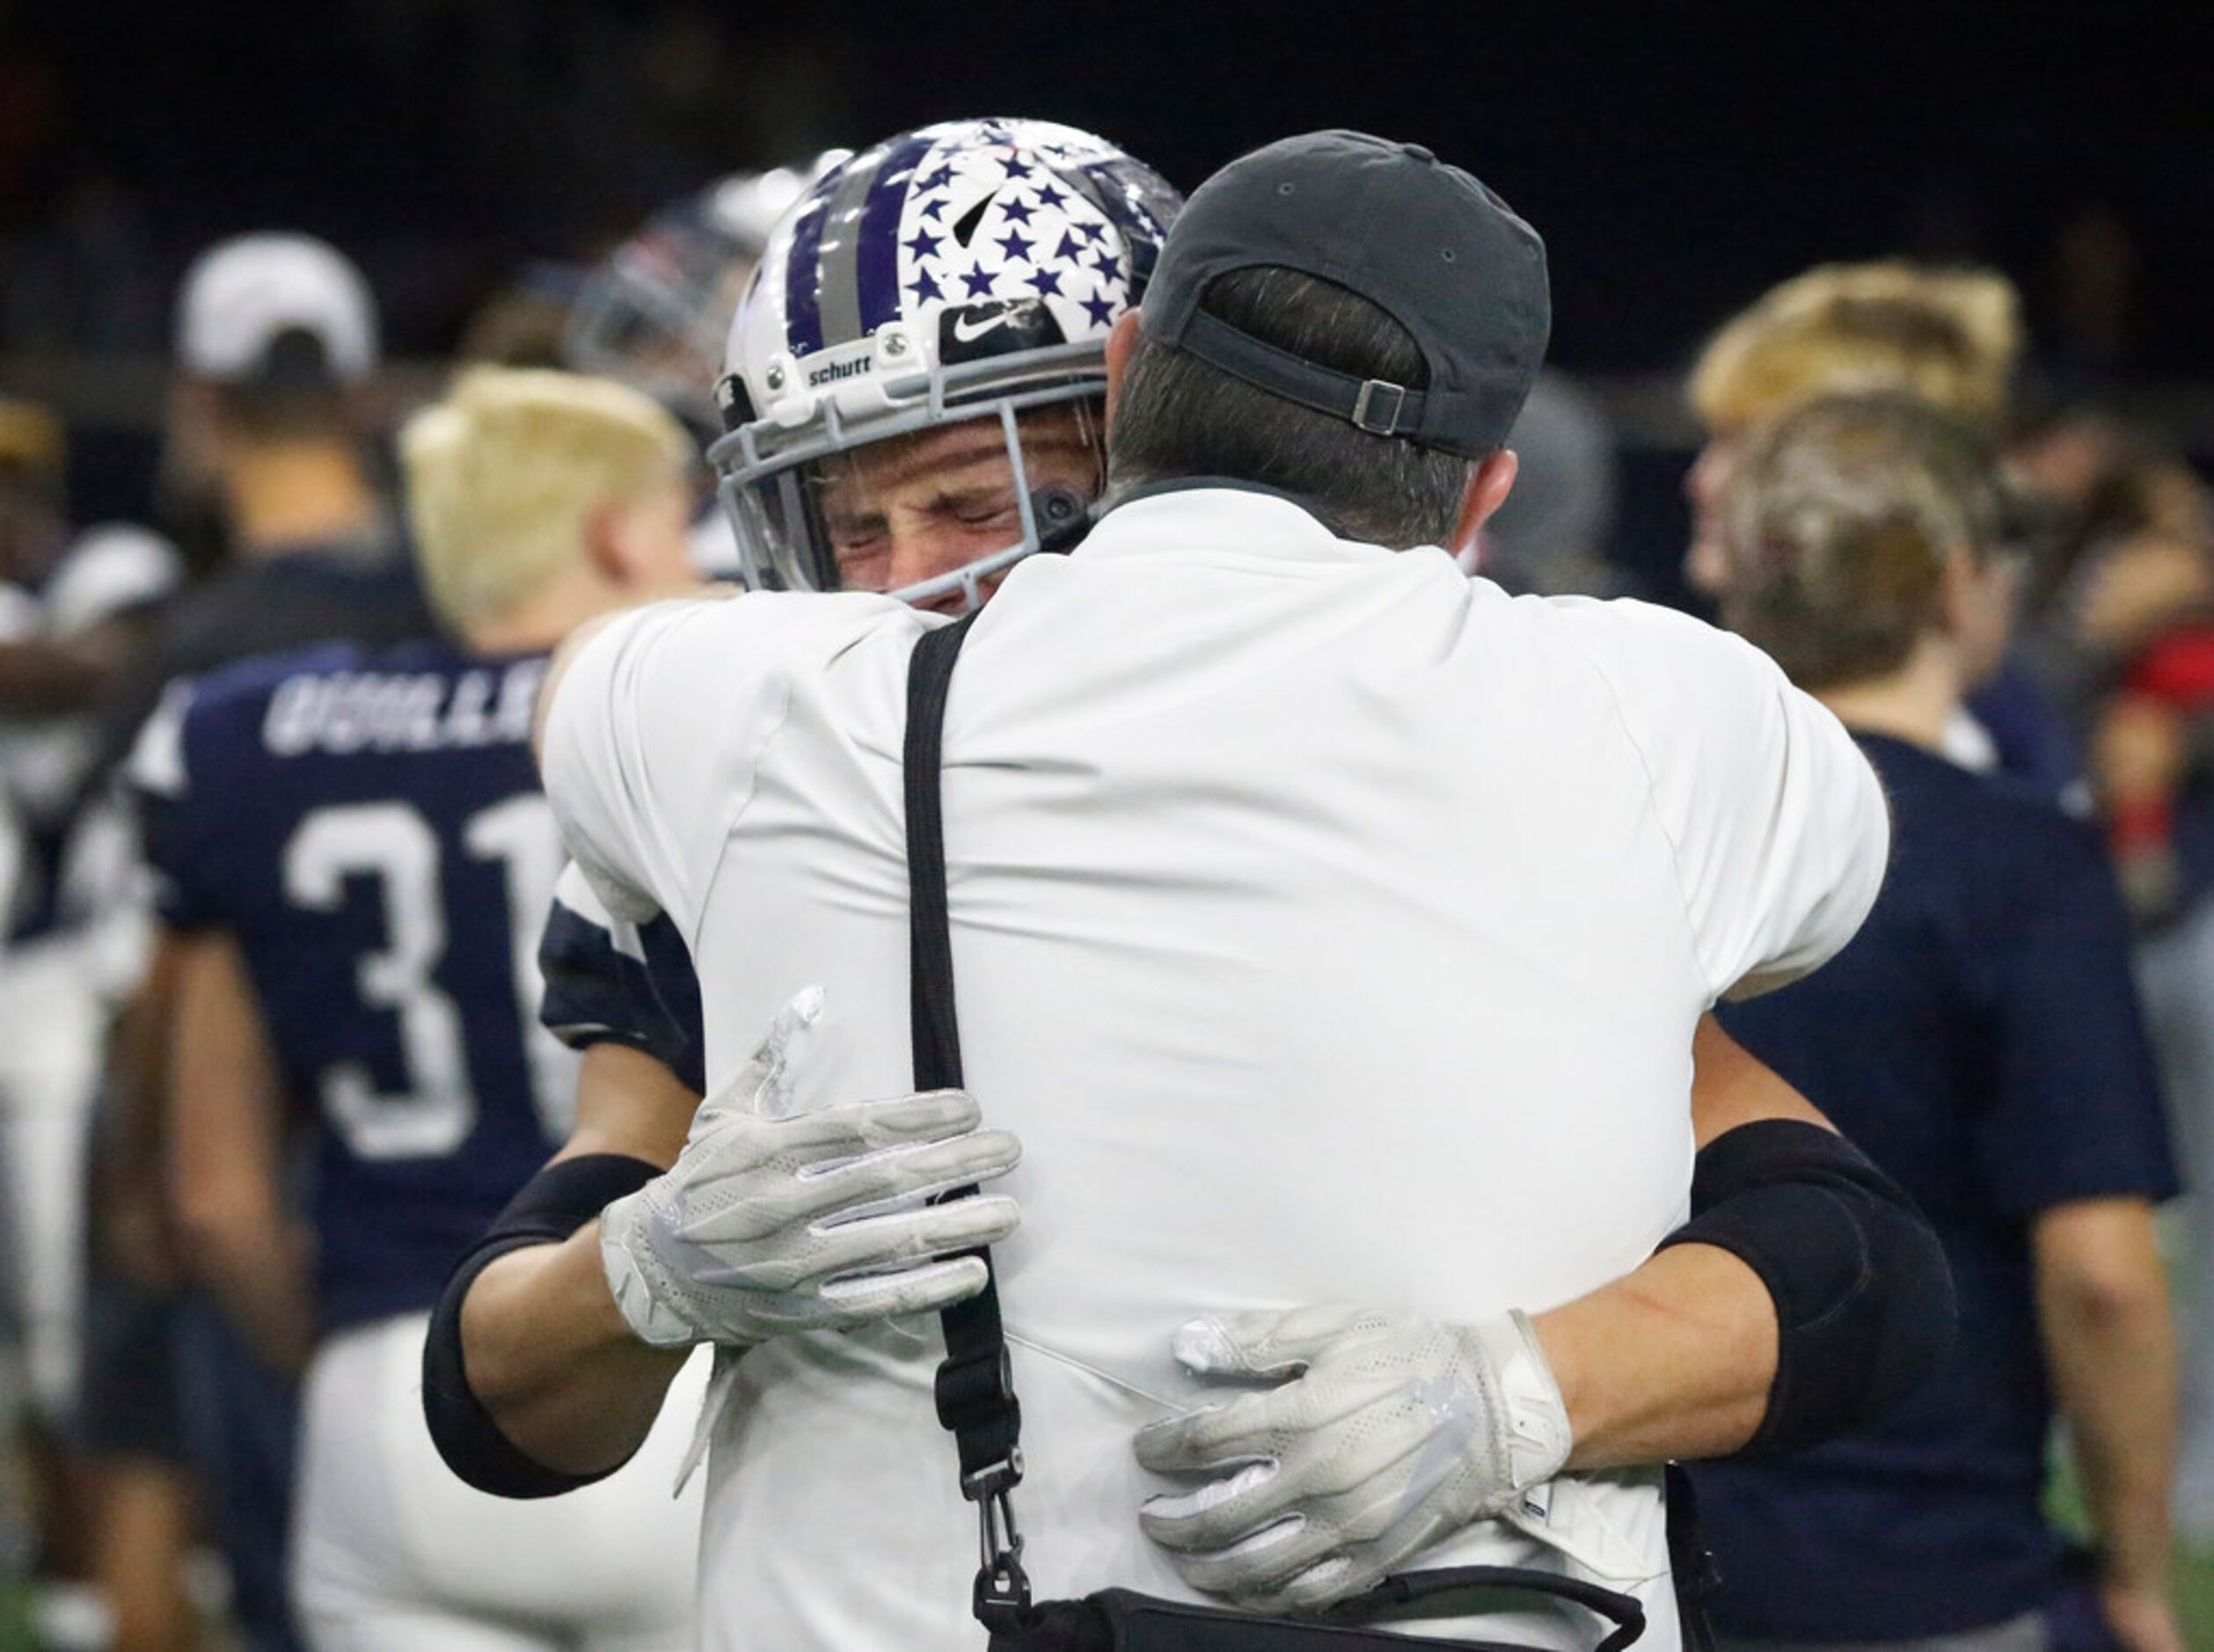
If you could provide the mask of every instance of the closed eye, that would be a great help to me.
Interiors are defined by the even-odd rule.
[[[947,497],[941,505],[965,526],[980,527],[1014,520],[1018,514],[1015,501],[1005,493]]]
[[[827,532],[834,550],[842,556],[863,552],[881,543],[888,535],[888,524],[883,517],[850,519],[828,524]]]

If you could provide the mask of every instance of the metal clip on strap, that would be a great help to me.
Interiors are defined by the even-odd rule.
[[[1025,1542],[1018,1526],[1010,1493],[1021,1480],[1023,1466],[1019,1447],[1007,1458],[979,1473],[962,1476],[963,1495],[976,1503],[978,1511],[980,1568],[972,1591],[975,1616],[991,1627],[1009,1627],[1031,1604],[1030,1585],[1020,1559]]]

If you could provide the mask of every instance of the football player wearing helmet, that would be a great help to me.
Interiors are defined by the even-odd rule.
[[[880,591],[934,609],[981,604],[1022,556],[1073,544],[1103,483],[1106,337],[1139,299],[1180,198],[1151,170],[1101,138],[1045,121],[986,120],[949,122],[888,139],[825,174],[777,226],[734,329],[719,396],[731,430],[713,449],[749,582],[760,588]],[[542,950],[547,1025],[584,1050],[574,1132],[531,1209],[518,1205],[454,1276],[427,1353],[425,1400],[449,1463],[475,1483],[527,1495],[583,1483],[625,1458],[653,1422],[678,1357],[603,1330],[624,1326],[591,1232],[599,1208],[637,1186],[595,1174],[595,1160],[671,1165],[700,1107],[703,1081],[698,988],[683,936],[661,915],[605,912],[574,868],[564,876]],[[920,1298],[895,1291],[864,1311],[873,1319],[934,1301],[926,1281]]]
[[[718,206],[685,214],[686,235],[647,233],[616,256],[600,295],[587,301],[571,347],[672,405],[675,384],[645,374],[635,340],[691,340],[699,397],[712,380],[730,431],[714,448],[745,581],[757,588],[888,591],[924,607],[973,606],[1023,554],[1073,542],[1104,482],[1105,337],[1140,294],[1180,198],[1158,175],[1099,137],[1041,121],[988,120],[946,122],[892,139],[859,157],[834,150],[817,161],[815,183],[794,197],[787,172],[727,181],[712,193]],[[686,1117],[702,1089],[697,984],[684,943],[665,919],[616,920],[574,869],[561,879],[542,950],[547,1026],[578,1048],[638,1051],[676,1079]],[[697,367],[697,343],[702,281],[701,222],[719,223],[725,254],[759,274],[730,335],[727,376]],[[789,209],[749,254],[742,229],[747,216],[781,194]],[[586,1090],[602,1063],[637,1076],[625,1056],[588,1056]]]
[[[712,451],[738,531],[745,578],[764,588],[887,591],[920,607],[975,608],[1014,561],[1070,533],[1098,492],[1103,471],[1104,339],[1143,290],[1179,198],[1154,172],[1100,139],[1040,121],[982,121],[934,126],[882,143],[824,178],[778,230],[732,333],[729,369],[719,389],[730,433]],[[957,559],[942,548],[959,540],[970,550]]]
[[[401,443],[419,561],[448,635],[380,651],[342,644],[229,669],[172,691],[134,757],[180,1004],[171,1076],[176,1202],[189,1265],[266,1359],[282,1369],[307,1368],[292,1588],[306,1638],[327,1652],[455,1652],[486,1647],[671,1652],[688,1645],[697,1505],[668,1496],[683,1441],[680,1417],[632,1471],[566,1505],[527,1507],[494,1501],[451,1480],[436,1463],[415,1392],[425,1317],[454,1258],[535,1169],[566,1128],[575,1062],[531,1020],[537,992],[530,945],[562,856],[526,743],[546,650],[578,621],[610,606],[690,588],[683,538],[694,450],[676,420],[636,391],[567,374],[481,369],[406,427]],[[311,1118],[312,1264],[287,1196],[288,1118]]]

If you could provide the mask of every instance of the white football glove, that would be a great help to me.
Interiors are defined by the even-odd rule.
[[[823,1006],[822,989],[808,988],[783,1007],[750,1063],[698,1108],[682,1155],[670,1171],[605,1208],[601,1216],[602,1261],[625,1320],[642,1341],[659,1347],[705,1341],[746,1346],[786,1334],[847,1328],[941,1308],[977,1293],[988,1278],[982,1258],[939,1256],[1005,1239],[1019,1221],[1012,1198],[976,1195],[931,1206],[931,1196],[1004,1175],[1019,1160],[1019,1145],[1007,1131],[981,1129],[979,1105],[964,1091],[938,1091],[793,1114],[793,1064]]]
[[[1382,1312],[1323,1307],[1226,1315],[1187,1322],[1173,1339],[1176,1359],[1205,1380],[1275,1385],[1147,1426],[1136,1436],[1136,1458],[1146,1469],[1173,1475],[1213,1475],[1192,1492],[1152,1497],[1140,1509],[1141,1525],[1191,1587],[1256,1611],[1311,1612],[1370,1588],[1429,1545],[1477,1519],[1513,1509],[1523,1490],[1553,1478],[1565,1465],[1572,1442],[1564,1401],[1528,1320],[1518,1310],[1463,1327]]]

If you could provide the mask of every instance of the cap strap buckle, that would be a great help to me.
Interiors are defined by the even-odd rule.
[[[1404,412],[1408,392],[1404,386],[1384,381],[1370,379],[1363,382],[1357,393],[1351,414],[1351,423],[1368,433],[1389,436],[1398,435],[1399,420]],[[1372,413],[1372,406],[1381,394],[1392,398],[1388,412],[1378,415]]]

